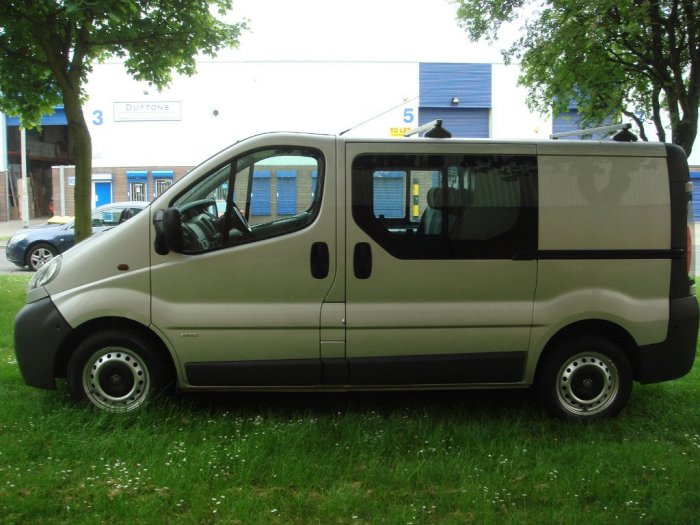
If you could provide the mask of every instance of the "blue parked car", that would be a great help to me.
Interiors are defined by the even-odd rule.
[[[74,220],[62,225],[53,225],[49,224],[41,227],[24,229],[14,233],[9,240],[6,247],[6,255],[8,260],[18,266],[23,267],[27,266],[34,272],[58,254],[64,252],[75,244]],[[134,216],[148,205],[148,202],[123,202],[103,205],[93,210],[92,215],[93,234],[106,230],[115,226]]]

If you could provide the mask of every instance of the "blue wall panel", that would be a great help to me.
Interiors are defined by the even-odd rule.
[[[67,121],[64,109],[61,105],[54,108],[54,113],[50,115],[45,115],[41,117],[41,126],[58,125],[67,125]],[[14,117],[6,116],[6,126],[19,126],[20,122],[18,117]]]
[[[700,170],[694,169],[690,169],[690,175],[693,185],[692,202],[693,200],[693,211],[694,219],[696,223],[700,223]]]
[[[443,119],[445,128],[455,137],[466,138],[488,138],[490,129],[490,109],[492,105],[492,72],[490,64],[430,63],[420,63],[419,68],[420,95],[419,112],[419,126],[436,119]]]
[[[573,131],[580,129],[577,109],[569,109],[569,111],[559,114],[553,121],[552,134]],[[573,135],[573,137],[566,137],[567,140],[577,140],[581,138]]]
[[[491,64],[424,63],[420,63],[419,68],[420,96],[420,107],[452,107],[452,98],[456,96],[459,100],[458,108],[492,108],[492,85]]]

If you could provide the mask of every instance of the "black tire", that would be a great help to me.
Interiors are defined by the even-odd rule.
[[[58,250],[53,245],[46,243],[38,243],[33,245],[28,249],[25,260],[26,264],[32,271],[36,271],[58,254]]]
[[[170,379],[170,368],[156,350],[143,338],[129,332],[118,330],[112,330],[94,334],[86,338],[77,348],[69,360],[66,379],[69,391],[73,399],[80,401],[87,399],[93,405],[103,410],[111,412],[129,412],[137,409],[147,402],[165,387]]]
[[[545,357],[538,370],[536,385],[541,402],[549,414],[560,419],[585,421],[613,417],[625,406],[630,396],[632,385],[632,369],[627,357],[622,349],[606,338],[595,336],[586,336],[560,345]]]

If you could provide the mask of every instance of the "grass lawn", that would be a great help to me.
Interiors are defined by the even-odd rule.
[[[671,383],[635,387],[628,407],[615,420],[583,425],[562,423],[548,419],[524,392],[447,392],[399,394],[230,394],[184,395],[162,399],[135,415],[109,415],[68,401],[63,385],[55,392],[26,387],[19,374],[12,349],[12,318],[23,302],[27,276],[0,276],[0,523],[140,524],[163,523],[397,524],[452,523],[600,524],[619,523],[679,524],[700,522],[700,363],[688,376]]]

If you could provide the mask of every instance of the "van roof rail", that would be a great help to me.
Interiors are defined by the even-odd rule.
[[[629,131],[632,125],[629,123],[622,123],[614,125],[593,128],[583,129],[565,132],[555,133],[550,135],[550,139],[555,139],[569,137],[605,133],[609,133],[615,131],[620,131],[613,136],[612,140],[627,142],[637,141],[637,136]]]
[[[404,134],[404,137],[408,137],[420,133],[424,133],[424,138],[449,138],[453,135],[448,130],[443,127],[443,119],[437,119],[423,125],[408,131]]]

